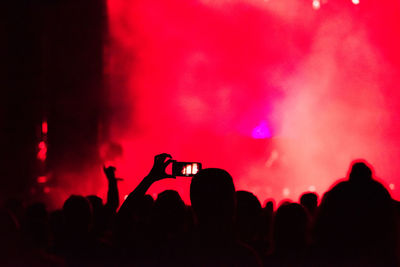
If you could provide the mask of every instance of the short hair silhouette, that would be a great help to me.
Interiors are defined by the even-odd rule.
[[[192,179],[190,189],[190,197],[193,210],[197,217],[199,223],[210,222],[210,220],[216,223],[227,222],[232,221],[235,213],[235,189],[232,177],[227,171],[216,168],[209,168],[199,171]]]
[[[155,222],[161,230],[171,232],[177,232],[183,229],[184,222],[186,214],[186,207],[178,192],[174,190],[165,190],[159,194],[154,204],[153,211],[153,215]]]
[[[95,195],[88,195],[87,198],[91,204],[92,206],[93,212],[95,213],[102,209],[103,205],[103,199]]]
[[[80,231],[88,232],[92,223],[92,208],[90,203],[88,199],[82,196],[78,195],[71,195],[65,202],[63,206],[63,211],[66,225],[70,230],[82,232]]]
[[[305,207],[307,211],[311,214],[314,214],[315,210],[316,211],[318,204],[318,196],[316,193],[310,192],[306,192],[308,193],[303,193],[300,198],[300,204]]]
[[[256,240],[260,239],[262,218],[263,212],[261,204],[257,197],[253,193],[246,191],[237,191],[236,194],[237,203],[236,216],[236,226],[238,236],[241,241],[249,245],[254,247],[255,244],[253,244]]]
[[[278,208],[275,216],[274,239],[275,248],[277,251],[297,249],[304,248],[306,243],[306,234],[308,222],[308,218],[306,212],[303,207],[297,203],[285,203]]]
[[[352,261],[353,265],[362,266],[396,266],[391,264],[395,261],[395,255],[397,228],[395,221],[393,206],[393,201],[389,193],[382,184],[373,179],[373,172],[366,162],[359,162],[352,163],[349,173],[349,180],[340,182],[324,194],[319,210],[314,230],[317,244],[325,258],[326,262],[334,259],[341,263],[347,263]]]
[[[238,191],[236,192],[237,204],[237,211],[247,217],[248,216],[256,217],[257,216],[262,212],[262,209],[261,204],[257,197],[252,193],[247,191]]]
[[[372,178],[372,171],[370,167],[364,162],[356,162],[352,164],[351,170],[349,176],[349,181],[354,182],[361,182],[370,181]]]

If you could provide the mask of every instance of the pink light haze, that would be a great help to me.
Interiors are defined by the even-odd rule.
[[[400,73],[400,2],[395,0],[381,1],[362,1],[357,5],[351,1],[321,1],[317,11],[312,1],[288,0],[235,0],[217,1],[201,0],[139,1],[109,0],[108,5],[110,43],[105,49],[106,73],[110,79],[110,105],[113,109],[110,142],[120,148],[115,156],[104,160],[117,166],[117,176],[125,178],[120,184],[120,196],[128,194],[150,170],[155,154],[168,152],[178,161],[201,162],[204,168],[219,167],[228,170],[234,178],[237,189],[253,191],[262,200],[275,198],[277,202],[285,198],[296,200],[303,191],[315,191],[321,195],[338,179],[345,176],[352,160],[360,158],[366,159],[375,169],[375,174],[390,188],[393,195],[398,198],[400,143],[400,93],[398,89]],[[158,182],[148,192],[153,195],[167,189],[177,189],[188,203],[190,178],[179,178]],[[104,195],[106,180],[95,181],[99,193]],[[101,165],[96,173],[101,177]]]

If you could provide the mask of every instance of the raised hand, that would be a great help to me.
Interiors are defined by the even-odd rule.
[[[152,184],[157,181],[167,178],[175,178],[175,176],[167,174],[166,171],[167,166],[172,162],[172,156],[168,154],[165,153],[154,156],[154,163],[152,168],[149,173],[129,195],[124,202],[119,210],[118,214],[119,218],[128,218],[134,209],[138,204]]]
[[[166,153],[161,153],[163,154],[156,155],[154,159],[154,163],[152,168],[149,173],[148,176],[151,180],[156,181],[167,178],[177,178],[174,176],[166,173],[166,169],[168,165],[172,162],[172,157],[171,155]]]
[[[103,170],[106,176],[109,181],[112,180],[116,180],[115,174],[116,168],[114,166],[110,166],[108,167],[103,166]]]
[[[116,168],[113,166],[105,167],[103,164],[103,170],[109,182],[110,181],[123,181],[123,179],[121,178],[116,178],[115,175]]]

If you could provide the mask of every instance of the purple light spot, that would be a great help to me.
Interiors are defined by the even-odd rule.
[[[261,139],[268,138],[272,137],[271,133],[266,123],[267,122],[261,122],[260,124],[253,129],[252,133],[252,137],[255,139]]]

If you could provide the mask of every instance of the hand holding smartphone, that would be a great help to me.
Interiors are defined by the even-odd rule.
[[[161,153],[163,154],[156,155],[154,159],[154,163],[152,168],[148,176],[153,182],[167,178],[176,178],[177,176],[186,177],[191,177],[198,173],[202,168],[202,164],[197,162],[180,162],[173,160],[171,155],[166,153]],[[171,166],[171,174],[167,173],[167,166]]]

